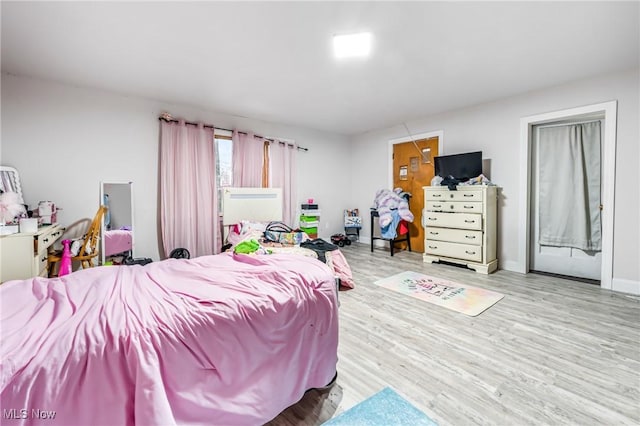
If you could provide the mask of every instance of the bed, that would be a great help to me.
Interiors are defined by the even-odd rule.
[[[229,228],[227,238],[227,249],[233,251],[235,247],[247,241],[257,241],[260,245],[260,253],[273,253],[312,257],[325,263],[333,273],[338,283],[340,289],[346,290],[353,289],[355,285],[350,267],[346,259],[337,246],[320,239],[312,239],[304,232],[281,233],[268,231],[269,225],[273,223],[250,220],[241,220]],[[270,238],[265,238],[268,234]]]
[[[132,250],[132,231],[127,229],[120,229],[116,230],[105,230],[103,233],[104,237],[105,257],[107,257],[129,252]]]
[[[337,246],[327,243],[320,239],[312,240],[305,232],[290,232],[269,234],[269,226],[276,224],[282,227],[291,229],[288,225],[281,222],[283,217],[283,190],[278,188],[226,187],[223,191],[223,209],[222,222],[225,228],[226,249],[233,250],[235,246],[245,241],[254,240],[262,245],[261,252],[276,252],[284,254],[302,255],[319,259],[330,267],[338,281],[340,289],[353,289],[355,285],[352,276],[351,270],[344,256]]]
[[[0,397],[3,413],[2,424],[90,425],[175,424],[257,425],[266,423],[301,398],[306,390],[325,386],[336,378],[338,334],[338,302],[334,273],[327,265],[310,257],[276,253],[264,256],[229,253],[188,259],[171,259],[142,266],[110,266],[84,270],[56,279],[37,278],[21,281],[11,281],[0,286],[0,334]]]

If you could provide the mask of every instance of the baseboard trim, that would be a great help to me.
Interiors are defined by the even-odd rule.
[[[640,281],[637,281],[617,278],[613,278],[612,282],[612,286],[611,290],[618,292],[627,293],[635,295],[640,295]]]
[[[498,264],[498,269],[519,273],[523,273],[520,270],[520,263],[516,261],[499,261]]]
[[[381,248],[388,247],[388,241],[377,239],[379,240],[374,240],[374,248]],[[371,237],[368,237],[360,236],[358,242],[370,245],[371,243]]]

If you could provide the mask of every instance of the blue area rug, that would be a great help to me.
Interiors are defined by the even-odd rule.
[[[386,387],[381,391],[323,424],[326,426],[437,426],[437,423],[430,418],[407,401],[390,388]]]

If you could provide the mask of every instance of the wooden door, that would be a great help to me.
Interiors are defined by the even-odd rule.
[[[422,211],[424,207],[424,186],[429,186],[434,176],[434,157],[438,155],[438,137],[396,144],[393,145],[393,188],[401,188],[412,195],[409,206],[414,216],[414,221],[409,226],[412,251],[424,252],[424,230],[422,226]]]

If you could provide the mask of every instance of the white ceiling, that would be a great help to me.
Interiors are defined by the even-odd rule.
[[[595,75],[639,67],[639,2],[194,2],[1,2],[2,71],[106,90],[262,120],[330,131],[349,135],[391,126],[442,111],[459,108]],[[372,55],[367,59],[335,60],[332,55],[332,34],[369,31],[375,36]]]

